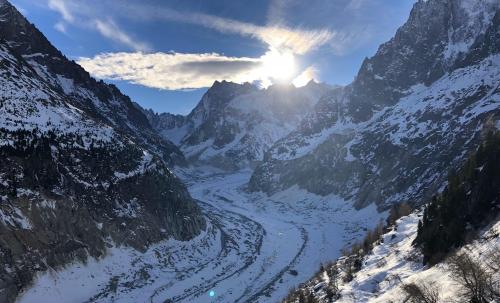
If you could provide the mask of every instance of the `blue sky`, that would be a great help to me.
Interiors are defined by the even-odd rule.
[[[191,110],[214,80],[248,81],[263,87],[282,82],[303,85],[311,79],[331,84],[347,84],[351,82],[365,57],[372,56],[380,43],[387,41],[406,20],[415,0],[273,0],[267,1],[205,0],[10,0],[17,8],[47,36],[50,41],[66,55],[78,62],[94,76],[115,84],[126,94],[143,106],[157,111],[185,114]]]

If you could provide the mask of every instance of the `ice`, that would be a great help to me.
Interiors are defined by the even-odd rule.
[[[215,291],[214,302],[274,302],[286,295],[289,289],[309,278],[316,271],[320,264],[338,257],[342,248],[363,235],[366,228],[371,228],[387,214],[378,212],[373,205],[359,211],[355,210],[350,202],[333,195],[320,197],[295,187],[270,197],[259,193],[248,193],[243,189],[250,177],[250,169],[229,174],[208,167],[177,169],[176,173],[187,182],[191,195],[198,200],[208,221],[208,229],[190,242],[168,240],[152,246],[144,254],[127,247],[113,247],[101,261],[92,259],[86,264],[75,263],[57,272],[47,272],[39,275],[33,286],[20,297],[19,302],[25,303],[49,300],[54,303],[86,301],[93,297],[94,302],[164,302],[167,298],[179,302],[207,302],[211,290]],[[116,289],[116,293],[110,290],[111,283]],[[290,274],[291,269],[297,271],[297,275]]]

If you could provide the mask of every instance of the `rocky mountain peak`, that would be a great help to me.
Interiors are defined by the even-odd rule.
[[[153,152],[159,155],[169,164],[183,164],[185,160],[179,149],[171,142],[161,137],[152,129],[145,114],[133,104],[129,97],[121,93],[116,86],[96,80],[78,64],[65,56],[48,41],[46,37],[13,6],[8,2],[0,8],[0,38],[7,43],[14,53],[23,58],[30,67],[36,72],[39,77],[46,79],[52,88],[66,95],[68,102],[84,111],[90,116],[107,125],[111,125],[121,132],[130,136],[137,142],[145,146]]]
[[[415,3],[408,20],[403,26],[398,29],[394,37],[389,41],[381,45],[374,56],[364,61],[355,81],[351,84],[352,94],[350,105],[350,114],[357,120],[366,120],[371,117],[372,113],[387,105],[391,105],[404,96],[413,85],[421,84],[428,85],[454,69],[457,62],[463,59],[476,39],[483,34],[489,26],[496,10],[500,7],[499,3],[494,1],[444,0],[428,0]]]
[[[376,54],[364,61],[354,82],[347,86],[333,90],[320,100],[313,111],[291,133],[273,144],[266,154],[264,163],[257,167],[250,181],[250,188],[271,193],[296,185],[313,192],[324,195],[334,193],[352,200],[359,208],[374,202],[383,208],[397,202],[408,201],[417,204],[426,199],[431,191],[439,188],[446,178],[447,171],[477,147],[489,120],[498,121],[500,116],[499,94],[500,52],[500,2],[491,0],[429,0],[416,2],[406,23],[398,29],[394,37],[380,46]]]
[[[312,110],[322,95],[332,89],[328,85],[312,82],[305,86],[297,88],[292,85],[275,84],[265,89],[260,89],[249,83],[240,84],[224,81],[215,81],[211,88],[204,94],[201,100],[189,115],[183,117],[167,114],[147,114],[153,127],[166,138],[179,143],[186,156],[192,161],[208,162],[219,167],[230,169],[248,166],[263,159],[264,151],[275,141],[290,132],[308,112]]]
[[[258,90],[258,88],[249,83],[240,84],[224,80],[220,82],[216,80],[213,85],[209,88],[202,98],[204,107],[213,110],[220,108],[226,105],[228,101],[237,96],[243,94]]]
[[[66,60],[68,59],[49,42],[43,34],[32,24],[12,5],[7,0],[0,10],[0,37],[6,41],[13,50],[23,56],[32,55],[31,59],[45,63],[53,63],[47,66],[62,75],[66,74],[62,68],[57,68],[57,64],[52,60],[64,58]],[[83,80],[82,74],[88,74],[74,62],[71,69],[75,69],[77,65],[80,71],[72,76],[78,76],[76,80]],[[57,60],[60,66],[61,61]]]

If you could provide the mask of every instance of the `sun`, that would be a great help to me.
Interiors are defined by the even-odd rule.
[[[281,52],[275,49],[270,49],[261,57],[262,65],[262,75],[270,79],[274,82],[287,82],[291,81],[294,76],[296,72],[296,64],[294,55],[290,52]]]

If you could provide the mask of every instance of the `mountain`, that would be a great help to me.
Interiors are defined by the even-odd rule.
[[[455,167],[478,146],[484,131],[496,126],[500,117],[500,5],[498,1],[440,0],[421,0],[415,3],[408,20],[396,33],[391,40],[381,45],[374,56],[364,61],[356,78],[350,85],[333,90],[316,105],[315,110],[306,117],[294,131],[274,144],[265,154],[263,163],[257,167],[249,183],[250,190],[271,193],[296,185],[311,192],[323,195],[334,193],[352,201],[359,208],[375,202],[381,210],[401,201],[420,204],[441,188],[450,169]]]
[[[205,228],[205,221],[199,209],[182,182],[173,175],[168,166],[185,162],[182,154],[173,144],[157,135],[142,112],[135,107],[132,102],[115,87],[93,79],[79,66],[65,57],[7,1],[0,0],[0,156],[1,160],[0,171],[0,302],[13,302],[19,292],[26,288],[38,272],[57,269],[73,261],[84,261],[89,257],[98,258],[104,256],[109,248],[124,245],[143,251],[151,244],[169,238],[184,240],[191,239]]]
[[[152,112],[146,112],[153,127],[166,138],[178,144],[190,162],[206,163],[229,170],[250,166],[263,159],[264,152],[277,140],[285,136],[296,127],[307,112],[311,111],[322,95],[330,90],[329,86],[311,81],[306,86],[297,88],[291,85],[276,85],[261,90],[250,84],[238,84],[224,81],[220,82],[216,81],[213,85],[204,95],[196,107],[186,116],[167,114],[156,114]]]
[[[345,249],[342,257],[322,267],[314,277],[291,292],[284,302],[346,302],[497,302],[500,298],[499,278],[500,230],[500,161],[500,132],[496,131],[489,133],[476,151],[463,163],[458,171],[450,176],[448,185],[422,208],[416,210],[407,215],[391,211],[393,218],[387,221],[387,225],[368,232],[363,241],[356,243],[349,249]]]
[[[12,6],[7,1],[3,1],[0,13],[0,36],[13,51],[27,61],[36,74],[43,78],[52,85],[54,89],[64,94],[70,104],[84,111],[87,115],[100,122],[111,126],[126,135],[132,137],[138,143],[146,147],[160,156],[170,165],[177,164],[183,164],[185,159],[177,147],[169,141],[159,137],[149,124],[146,116],[135,106],[128,96],[123,95],[115,86],[94,79],[83,68],[73,61],[67,58],[49,42],[46,38],[36,27],[31,24]]]
[[[471,286],[482,285],[481,291],[486,290],[483,294],[488,301],[483,302],[498,302],[498,285],[492,284],[496,287],[496,295],[491,291],[489,285],[482,279],[491,279],[496,282],[500,277],[498,270],[498,253],[500,249],[500,243],[498,235],[500,231],[500,222],[496,221],[490,225],[478,231],[478,237],[466,245],[458,249],[443,262],[431,267],[423,266],[421,253],[411,245],[416,236],[421,213],[417,212],[400,219],[377,241],[370,253],[360,259],[355,255],[344,256],[322,267],[314,277],[298,286],[281,302],[285,303],[308,302],[322,303],[333,302],[343,303],[362,302],[382,303],[391,302],[433,302],[437,303],[452,302],[481,302],[470,300],[467,287],[457,274],[456,269],[464,269],[463,265],[470,265],[464,272],[464,277],[472,281]],[[475,270],[480,279],[474,280],[473,275]]]

